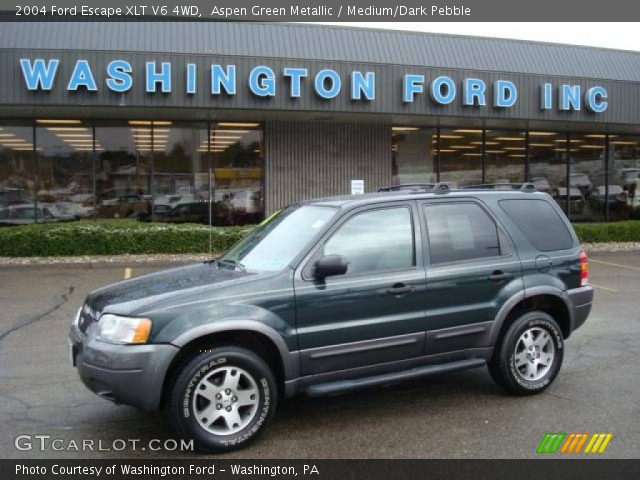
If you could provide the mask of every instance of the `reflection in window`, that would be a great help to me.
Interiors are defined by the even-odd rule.
[[[164,125],[153,125],[153,155],[154,163],[153,186],[153,207],[157,219],[173,223],[209,223],[209,187],[207,141],[207,123],[175,123]],[[213,225],[225,225],[224,219],[214,208],[211,213]],[[162,212],[168,212],[163,217]]]
[[[640,219],[640,136],[620,136],[610,135],[609,140],[610,150],[609,163],[609,188],[608,192],[609,206],[609,219],[613,221],[632,219],[636,220]]]
[[[211,125],[211,129],[209,141],[213,160],[212,185],[213,207],[225,224],[236,225],[251,223],[258,223],[263,218],[264,212],[263,187],[264,163],[264,152],[262,131],[259,123],[223,122]],[[202,143],[200,148],[204,148],[206,144]]]
[[[455,129],[451,130],[440,129],[440,144],[438,150],[440,157],[440,182],[452,182],[456,186],[469,186],[482,184],[482,130],[466,129]]]
[[[142,125],[136,123],[132,125],[123,122],[110,124],[97,124],[95,131],[97,145],[96,150],[96,213],[98,218],[145,218],[149,215],[150,201],[151,149],[151,130],[150,121]]]
[[[478,259],[500,255],[500,245],[496,226],[483,209],[477,205],[470,203],[458,203],[456,204],[433,204],[424,207],[429,240],[429,253],[432,264]]]
[[[538,190],[550,194],[556,201],[566,214],[567,212],[567,195],[566,182],[568,154],[575,153],[577,149],[575,141],[567,143],[567,134],[544,131],[529,131],[529,181],[533,183]]]
[[[436,182],[436,169],[434,163],[434,142],[436,138],[435,130],[412,127],[393,126],[392,131],[392,185],[429,184]]]
[[[575,146],[571,148],[570,157],[569,196],[569,218],[573,221],[603,221],[605,214],[606,191],[605,176],[605,134],[591,134],[577,135],[571,134],[569,141]]]
[[[383,209],[365,212],[354,216],[345,222],[340,228],[327,242],[324,247],[324,255],[340,255],[345,256],[349,264],[347,274],[358,274],[400,269],[407,269],[415,266],[413,231],[411,213],[407,207]]]
[[[262,131],[257,123],[220,123],[209,132],[206,123],[136,120],[117,123],[100,123],[96,126],[97,158],[97,215],[103,218],[134,218],[139,220],[175,223],[195,223],[221,225],[236,225],[259,222],[263,216],[262,188],[263,162]]]
[[[485,183],[493,184],[512,183],[521,183],[524,181],[526,150],[526,138],[525,133],[515,131],[487,130],[485,144],[485,163],[486,167],[485,178]],[[541,146],[552,146],[554,145],[537,139],[530,143]]]
[[[91,124],[78,120],[61,120],[39,119],[36,122],[36,141],[38,153],[38,172],[39,188],[37,192],[37,200],[44,207],[59,221],[70,221],[93,216],[93,130]],[[103,148],[99,142],[95,146],[98,151]]]
[[[35,189],[35,167],[33,149],[33,128],[29,123],[15,122],[1,122],[0,127],[0,225],[13,223],[10,221],[17,207],[33,206]],[[9,207],[14,207],[10,212]]]

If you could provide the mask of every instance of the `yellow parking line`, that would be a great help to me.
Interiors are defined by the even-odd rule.
[[[594,258],[589,258],[589,262],[592,263],[590,262],[598,263],[621,268],[625,268],[640,271],[640,268],[638,267],[631,266],[625,265],[609,262],[598,260],[592,259]]]
[[[618,290],[607,287],[600,286],[589,282],[588,285],[596,288],[611,292],[617,293],[618,291]]]
[[[132,274],[132,269],[128,267],[126,267],[124,273],[124,279],[130,279]]]

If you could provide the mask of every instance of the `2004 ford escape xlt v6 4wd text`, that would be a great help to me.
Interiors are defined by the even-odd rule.
[[[260,432],[274,414],[278,400],[302,392],[318,396],[486,365],[497,384],[517,396],[541,392],[553,382],[562,364],[565,339],[587,319],[594,292],[587,284],[587,260],[569,223],[552,198],[526,184],[516,191],[476,189],[452,190],[437,184],[430,191],[378,193],[316,200],[290,206],[267,219],[220,259],[143,276],[104,287],[89,294],[71,327],[71,356],[85,385],[103,398],[149,410],[166,408],[177,431],[204,451],[222,451],[244,446]]]

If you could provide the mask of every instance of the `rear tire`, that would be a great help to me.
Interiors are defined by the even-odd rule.
[[[540,311],[532,311],[523,314],[514,321],[499,340],[493,357],[489,363],[489,372],[496,384],[515,395],[529,395],[542,392],[554,381],[559,372],[563,361],[564,345],[562,333],[558,323],[547,313]]]
[[[198,354],[185,365],[174,384],[169,403],[169,416],[174,427],[181,436],[189,440],[193,439],[195,448],[204,452],[220,452],[243,448],[256,438],[264,429],[275,413],[278,395],[276,382],[273,373],[263,359],[249,350],[234,346],[219,346]]]

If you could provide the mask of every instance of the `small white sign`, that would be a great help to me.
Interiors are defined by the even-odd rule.
[[[351,180],[351,194],[354,195],[359,195],[364,194],[364,180]]]

